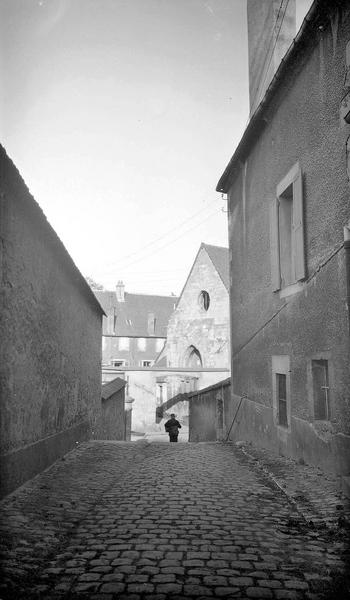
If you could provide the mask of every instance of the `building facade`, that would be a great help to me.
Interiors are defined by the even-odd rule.
[[[234,403],[244,395],[237,432],[239,439],[247,439],[324,468],[347,474],[350,468],[349,245],[349,177],[346,151],[350,134],[349,68],[350,58],[350,3],[316,0],[272,81],[262,101],[251,119],[240,143],[219,182],[217,191],[228,194],[231,289],[232,383]]]
[[[90,438],[95,424],[99,417],[101,389],[101,335],[103,310],[29,191],[4,149],[0,147],[0,227],[2,247],[1,258],[1,312],[0,329],[1,347],[0,370],[1,424],[1,464],[2,494],[8,493],[48,466],[82,440]]]
[[[230,337],[229,314],[229,278],[228,249],[202,243],[197,254],[174,311],[169,320],[166,344],[154,367],[166,365],[169,371],[157,374],[156,380],[156,402],[158,414],[161,414],[163,409],[165,420],[169,415],[169,403],[182,422],[188,425],[189,419],[189,407],[187,399],[173,404],[172,399],[180,394],[187,394],[208,386],[228,377],[230,372]]]
[[[187,393],[193,389],[206,387],[213,383],[228,377],[229,372],[227,368],[173,368],[154,366],[149,368],[133,367],[103,367],[103,378],[105,383],[111,381],[117,376],[127,381],[126,389],[127,397],[133,399],[132,410],[132,431],[141,434],[159,431],[164,431],[164,422],[170,417],[170,413],[175,412],[183,426],[181,438],[185,440],[188,433],[188,401],[182,401],[172,404],[170,409],[162,412],[162,419],[158,418],[158,410],[172,398],[180,393]]]
[[[202,243],[198,252],[175,309],[170,318],[167,330],[167,339],[165,351],[168,367],[204,367],[229,368],[230,362],[229,296],[228,248],[214,246]]]
[[[94,291],[96,297],[105,311],[106,315],[103,319],[102,346],[102,362],[104,367],[135,367],[150,368],[163,348],[165,341],[168,321],[178,299],[174,296],[163,296],[126,293],[124,284],[119,282],[115,291]]]

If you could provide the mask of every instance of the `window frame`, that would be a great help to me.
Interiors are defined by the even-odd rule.
[[[111,359],[110,362],[112,367],[118,368],[123,367],[129,366],[126,360],[124,359]],[[119,365],[115,365],[114,363],[117,362],[122,364]]]
[[[279,355],[277,356],[272,356],[272,387],[273,409],[273,419],[278,431],[283,434],[283,432],[288,433],[291,431],[291,420],[292,416],[291,411],[291,389],[290,366],[290,355]],[[278,375],[286,375],[286,405],[287,425],[281,424],[279,421],[279,408],[278,385]]]
[[[206,312],[208,311],[211,303],[210,293],[206,290],[201,290],[199,295],[198,298],[198,302],[201,309],[202,310]]]
[[[126,352],[130,350],[130,338],[126,336],[122,336],[118,337],[118,350],[121,352]]]
[[[140,352],[146,352],[147,348],[147,338],[143,337],[138,337],[137,340],[137,350]]]
[[[152,359],[143,359],[139,362],[141,362],[141,367],[146,368],[151,368],[153,366],[154,362]],[[143,364],[147,362],[147,363],[151,363],[148,365]]]
[[[328,377],[329,397],[332,398],[331,390],[334,389],[334,380],[332,356],[330,352],[319,352],[310,357],[307,363],[307,381],[309,405],[309,410],[312,421],[323,423],[328,423],[332,421],[332,405],[328,397],[328,419],[317,419],[315,411],[315,390],[314,386],[313,363],[315,361],[327,361]]]
[[[296,162],[281,181],[276,185],[276,196],[272,201],[270,207],[270,242],[271,264],[271,280],[273,291],[275,292],[279,291],[281,297],[300,291],[304,288],[302,282],[306,276],[305,246],[304,231],[305,227],[304,220],[303,177],[299,162]],[[280,220],[281,200],[285,200],[286,191],[292,186],[292,199],[291,252],[290,258],[291,262],[292,277],[291,281],[284,285],[282,284],[281,269],[281,258],[280,241],[281,237],[280,228]]]

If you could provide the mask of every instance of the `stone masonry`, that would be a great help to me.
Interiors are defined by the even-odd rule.
[[[347,598],[345,576],[349,556],[344,526],[335,529],[311,527],[298,508],[260,467],[260,461],[253,460],[233,444],[204,443],[180,444],[105,442],[92,442],[84,444],[2,502],[2,552],[3,582],[0,592],[1,599],[66,598],[149,600],[216,598],[327,599]],[[320,484],[315,493],[322,494],[325,505],[338,496]],[[330,502],[330,512],[338,509]],[[315,481],[311,478],[310,494]],[[338,495],[339,507],[344,507]]]

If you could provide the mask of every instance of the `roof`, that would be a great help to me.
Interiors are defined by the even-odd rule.
[[[256,110],[253,114],[243,135],[233,155],[219,181],[215,190],[222,193],[228,193],[233,181],[237,166],[246,159],[245,158],[256,141],[259,133],[266,124],[265,115],[270,102],[279,89],[285,82],[285,78],[290,75],[291,69],[295,62],[301,59],[306,46],[313,44],[319,39],[319,30],[322,30],[329,26],[329,13],[337,8],[342,6],[344,0],[334,0],[330,3],[329,0],[314,0],[314,1],[303,22],[300,29],[282,60],[262,100]]]
[[[106,400],[126,386],[126,381],[118,377],[107,383],[102,385],[102,391],[101,395],[102,399]]]
[[[202,243],[201,245],[207,252],[212,262],[223,282],[227,290],[229,290],[229,259],[228,248],[224,247],[210,245]]]
[[[189,280],[200,253],[203,248],[206,251],[215,269],[218,273],[224,284],[228,292],[229,290],[229,259],[228,248],[206,244],[202,242],[196,256],[194,261],[181,292],[177,304],[178,304],[181,298]]]
[[[42,210],[30,192],[18,170],[7,154],[5,149],[0,143],[0,179],[2,186],[6,186],[14,192],[14,198],[24,206],[36,220],[39,225],[43,237],[49,246],[54,250],[55,254],[70,275],[74,283],[80,290],[82,294],[94,309],[101,314],[105,314],[102,308],[85,279],[78,269],[64,245],[53,228],[48,221]]]
[[[148,324],[148,317],[150,313],[154,314],[155,320],[155,330],[151,337],[166,337],[167,327],[169,319],[175,307],[178,298],[174,296],[166,296],[139,294],[125,292],[124,296],[125,302],[118,302],[116,293],[112,291],[95,291],[94,294],[104,309],[106,313],[110,312],[115,309],[117,317],[116,324],[116,335],[126,337],[130,336],[145,337],[149,337]]]

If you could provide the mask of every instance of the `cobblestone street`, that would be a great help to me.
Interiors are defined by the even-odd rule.
[[[82,445],[2,502],[2,553],[3,579],[0,598],[85,598],[111,600],[202,598],[310,599],[347,598],[345,575],[348,564],[348,547],[347,528],[340,525],[346,521],[346,506],[328,484],[317,492],[317,478],[305,467],[307,480],[319,496],[324,488],[323,505],[329,507],[321,515],[309,502],[305,513],[305,496],[294,487],[290,496],[283,489],[281,459],[279,466],[279,482],[269,475],[263,462],[233,444],[204,443],[188,444],[91,442]],[[291,460],[287,472],[292,473]],[[296,464],[294,482],[298,476]],[[298,505],[301,495],[304,502]]]

